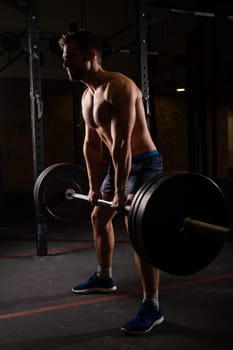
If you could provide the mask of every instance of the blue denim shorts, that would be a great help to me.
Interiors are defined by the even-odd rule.
[[[140,154],[132,158],[132,162],[131,169],[129,176],[128,181],[125,188],[125,194],[126,196],[130,194],[135,194],[144,183],[150,180],[150,179],[159,175],[163,172],[163,159],[159,152],[156,150],[154,151]],[[112,163],[110,163],[107,173],[100,188],[101,192],[105,193],[109,193],[114,194],[114,168]]]

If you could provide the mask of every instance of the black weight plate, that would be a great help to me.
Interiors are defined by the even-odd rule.
[[[156,240],[157,238],[157,225],[154,220],[156,217],[156,212],[155,214],[156,206],[161,203],[157,203],[153,202],[153,207],[148,218],[148,222],[143,221],[144,210],[148,210],[149,201],[150,197],[161,185],[161,183],[166,184],[169,179],[179,172],[170,172],[162,174],[148,181],[141,189],[138,198],[135,208],[135,210],[130,211],[131,217],[130,236],[132,239],[135,251],[141,256],[150,264],[156,267],[161,269],[161,261],[154,263],[154,259],[151,259],[152,254],[151,249],[154,250],[155,243],[157,249],[160,249],[154,239],[154,235],[156,234]],[[152,245],[149,250],[146,244],[145,246],[145,235],[150,237]]]
[[[155,182],[159,181],[160,178],[164,178],[165,174],[163,173],[157,176],[156,176],[144,183],[134,196],[132,202],[130,206],[130,210],[128,216],[129,237],[132,245],[137,254],[140,256],[144,255],[144,246],[142,241],[141,240],[141,236],[136,234],[136,232],[135,228],[137,227],[138,222],[137,218],[138,212],[139,207],[140,209],[141,202],[146,193],[149,191],[150,187],[154,185]],[[173,172],[169,172],[169,177],[172,173]],[[168,174],[165,175],[168,176]]]
[[[218,254],[224,243],[224,235],[222,241],[196,233],[190,234],[184,236],[180,231],[183,226],[183,222],[184,218],[188,217],[222,226],[227,226],[227,212],[225,199],[219,187],[210,179],[200,174],[181,172],[176,172],[151,181],[148,191],[145,191],[138,208],[135,223],[133,230],[140,248],[141,255],[152,265],[168,273],[178,275],[187,275],[197,272],[207,266]]]
[[[56,221],[63,222],[80,220],[79,219],[85,216],[86,213],[89,213],[89,206],[86,201],[74,199],[68,201],[65,197],[65,189],[73,189],[76,193],[87,194],[88,192],[88,180],[86,170],[77,164],[65,163],[60,163],[52,165],[44,170],[37,178],[34,187],[34,201],[36,206],[48,217]]]

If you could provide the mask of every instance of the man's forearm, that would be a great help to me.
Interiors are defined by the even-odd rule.
[[[99,189],[100,185],[101,175],[102,153],[102,149],[88,145],[84,145],[84,154],[86,162],[87,171],[88,175],[90,191],[91,190]]]
[[[115,194],[120,194],[124,192],[125,186],[127,182],[131,166],[131,151],[129,150],[125,151],[123,148],[121,151],[115,152],[115,157],[113,154],[113,161],[115,172]]]

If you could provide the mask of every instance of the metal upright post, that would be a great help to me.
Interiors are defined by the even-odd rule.
[[[150,113],[149,88],[148,73],[148,43],[147,36],[148,32],[147,15],[147,1],[143,0],[139,0],[138,2],[139,26],[139,52],[140,74],[140,83],[143,96],[143,100],[147,119],[148,125],[150,124],[150,119],[149,121]]]
[[[143,100],[145,112],[148,126],[153,140],[157,143],[156,136],[155,116],[152,113],[150,103],[149,81],[148,74],[148,17],[147,19],[148,11],[148,7],[147,0],[138,0],[138,5],[139,27],[139,43],[138,48],[139,54],[140,76],[140,84],[143,96]]]
[[[26,0],[26,13],[28,29],[28,57],[29,67],[30,89],[31,122],[32,136],[33,163],[34,179],[35,180],[44,168],[43,135],[43,105],[41,93],[40,55],[39,34],[37,0]],[[36,237],[37,241],[37,256],[44,256],[48,254],[47,249],[47,223],[46,218],[40,210],[36,208],[35,211],[35,216],[37,233]]]

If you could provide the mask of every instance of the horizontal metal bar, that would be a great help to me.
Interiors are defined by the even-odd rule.
[[[233,20],[233,15],[225,15],[220,13],[210,12],[209,12],[194,10],[180,8],[176,8],[162,7],[161,6],[157,7],[158,6],[149,3],[149,9],[150,13],[153,11],[163,12],[165,11],[170,12],[174,14],[189,15],[203,17],[212,18],[216,18],[226,20]]]
[[[136,54],[137,52],[136,50],[128,49],[123,49],[111,48],[107,48],[105,49],[104,47],[103,52],[106,53],[113,54],[117,53],[128,54]],[[148,56],[149,55],[158,56],[159,54],[159,52],[155,51],[147,51]]]
[[[74,192],[72,194],[73,199],[74,198],[83,200],[88,201],[88,196],[86,195],[81,194]]]
[[[225,227],[205,222],[187,217],[187,218],[184,219],[184,226],[183,228],[184,232],[190,233],[198,233],[202,234],[207,237],[215,239],[224,241],[225,240],[229,241],[233,241],[233,232],[232,228]]]
[[[74,198],[83,200],[88,201],[88,197],[89,196],[78,193],[74,192],[73,194],[72,192],[72,197]],[[102,199],[98,199],[98,203],[99,205],[103,205],[111,207],[113,202],[109,201]],[[130,206],[126,205],[124,208],[124,210],[128,212],[130,210]]]
[[[73,196],[74,198],[83,200],[88,201],[88,196],[86,195],[80,194],[75,192],[72,194],[72,198]],[[102,205],[111,206],[112,204],[112,202],[111,201],[107,201],[102,199],[98,199],[98,204]]]

